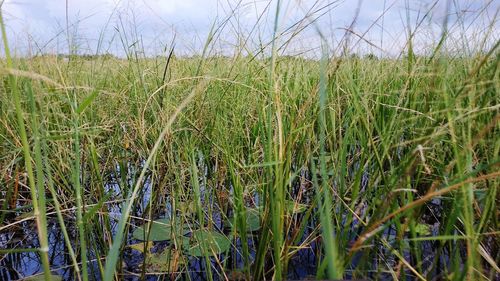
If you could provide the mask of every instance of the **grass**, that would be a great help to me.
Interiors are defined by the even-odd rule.
[[[142,222],[168,216],[194,229],[204,229],[224,233],[233,241],[231,253],[213,256],[206,241],[201,241],[204,254],[200,261],[208,279],[229,279],[239,273],[244,280],[286,279],[303,252],[315,251],[314,276],[331,279],[354,278],[413,280],[493,280],[499,277],[498,208],[500,91],[498,42],[486,51],[467,56],[441,53],[441,42],[431,56],[417,56],[410,38],[409,55],[391,58],[328,57],[328,45],[322,59],[316,60],[278,55],[278,29],[271,44],[271,57],[255,56],[216,57],[208,55],[220,30],[213,25],[201,57],[181,58],[174,56],[136,59],[136,54],[123,59],[107,56],[61,58],[49,55],[29,58],[11,57],[2,19],[5,59],[1,61],[2,81],[0,96],[0,188],[1,200],[0,232],[13,234],[26,216],[36,222],[38,252],[46,280],[61,271],[52,265],[48,225],[59,224],[68,250],[70,275],[76,279],[120,279],[129,271],[124,253],[131,242],[131,232]],[[259,210],[260,230],[247,233],[249,210]],[[1,255],[7,256],[34,250],[2,243]],[[180,261],[170,278],[193,277],[182,273],[193,269]],[[287,202],[306,205],[304,212],[290,212]],[[232,230],[221,230],[224,221],[232,221]],[[187,245],[175,241],[172,247],[179,251]],[[145,261],[137,274],[145,278]],[[279,26],[279,0],[274,28]]]

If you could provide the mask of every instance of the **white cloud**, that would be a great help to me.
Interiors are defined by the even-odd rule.
[[[124,51],[116,31],[132,42],[141,39],[148,54],[156,53],[175,36],[179,52],[200,51],[214,21],[220,23],[234,10],[234,14],[221,32],[217,46],[226,46],[230,48],[239,42],[241,36],[248,36],[252,30],[250,42],[257,46],[261,40],[269,40],[272,30],[276,1],[265,0],[68,0],[68,15],[71,35],[81,52],[95,52],[99,35],[109,21],[105,34],[105,47],[114,52]],[[67,48],[66,27],[66,0],[6,0],[2,8],[5,15],[12,44],[21,52],[31,48],[35,42],[46,51],[64,52]],[[358,19],[353,31],[365,37],[361,40],[352,40],[359,43],[353,49],[367,50],[372,49],[366,40],[393,53],[406,42],[406,12],[409,7],[412,29],[420,21],[436,0],[365,0],[362,4]],[[350,25],[354,16],[358,1],[352,0],[283,0],[279,30],[283,31],[304,17],[308,10],[330,5],[328,9],[318,10],[317,15],[329,10],[315,24],[329,39],[331,45],[335,45],[345,32],[345,28]],[[448,12],[453,38],[459,38],[461,32],[476,39],[480,31],[493,24],[492,40],[498,40],[498,21],[493,22],[493,17],[499,8],[499,2],[490,0],[456,0]],[[423,45],[440,36],[441,23],[446,15],[446,0],[441,0],[421,24],[418,41]],[[318,47],[319,43],[316,29],[310,26],[294,39],[294,45],[289,47],[297,50]],[[390,8],[384,15],[383,19],[379,18],[384,9],[384,2],[386,8]],[[258,28],[252,29],[262,13]],[[27,45],[28,37],[35,41]],[[380,46],[382,37],[384,42]]]

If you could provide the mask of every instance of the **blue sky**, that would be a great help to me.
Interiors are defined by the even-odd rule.
[[[7,22],[9,38],[18,54],[55,53],[67,53],[70,47],[81,53],[109,52],[122,55],[127,51],[143,50],[148,55],[161,54],[175,37],[176,53],[186,55],[200,53],[212,26],[218,27],[216,37],[209,49],[212,54],[220,53],[230,54],[241,49],[244,41],[248,52],[253,52],[269,42],[271,38],[277,0],[84,0],[69,0],[66,14],[66,0],[5,0],[2,9]],[[485,37],[489,44],[499,39],[498,22],[499,1],[485,0],[361,0],[283,0],[279,20],[278,32],[284,32],[279,39],[280,44],[285,44],[293,34],[293,39],[282,50],[290,55],[306,52],[317,54],[321,44],[319,33],[323,35],[331,49],[340,52],[339,43],[347,28],[351,25],[359,3],[361,2],[358,19],[353,29],[349,50],[357,53],[399,54],[407,41],[407,14],[413,28],[420,23],[414,43],[421,52],[430,49],[440,35],[443,20],[448,13],[450,20],[449,47],[464,50],[476,48]],[[296,30],[307,27],[296,35]],[[447,2],[451,3],[446,13]],[[302,20],[302,24],[294,25]]]

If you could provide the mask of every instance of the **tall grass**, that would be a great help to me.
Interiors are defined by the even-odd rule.
[[[14,103],[19,135],[20,136],[26,171],[29,181],[29,186],[33,208],[33,212],[36,222],[40,246],[39,251],[45,276],[45,280],[49,280],[50,272],[50,266],[48,256],[49,246],[47,236],[47,225],[45,191],[44,184],[43,165],[41,157],[40,140],[40,135],[36,118],[33,106],[31,108],[32,119],[31,130],[34,136],[35,171],[33,170],[32,159],[32,153],[28,139],[24,117],[24,111],[22,107],[21,100],[20,91],[17,77],[11,74],[8,78],[9,85]],[[0,10],[0,26],[2,33],[7,68],[14,68],[14,64],[11,56],[2,13]]]
[[[69,257],[67,278],[120,280],[134,268],[136,275],[145,278],[148,264],[128,266],[132,231],[140,224],[165,216],[181,222],[181,226],[221,232],[232,239],[231,251],[213,258],[208,250],[200,260],[207,279],[228,279],[239,273],[245,280],[282,279],[294,278],[293,269],[304,263],[304,253],[315,253],[312,268],[305,273],[328,279],[358,278],[412,280],[494,280],[499,277],[498,212],[500,108],[499,43],[467,56],[443,52],[447,39],[447,27],[430,55],[420,55],[413,39],[417,31],[409,28],[407,45],[398,58],[349,56],[344,49],[341,56],[332,56],[333,47],[323,42],[321,59],[282,55],[285,47],[326,8],[319,8],[289,29],[280,27],[284,1],[275,1],[272,40],[255,51],[243,43],[232,58],[211,55],[222,31],[232,23],[232,16],[211,27],[200,57],[175,57],[172,45],[168,57],[141,57],[142,50],[128,48],[136,38],[121,37],[128,58],[100,55],[89,58],[72,54],[69,59],[48,55],[26,58],[11,56],[3,19],[0,15],[5,54],[2,66],[0,142],[0,194],[8,198],[2,202],[1,233],[16,233],[15,227],[34,218],[36,222],[39,258],[46,281],[61,270],[48,239],[50,225],[62,231]],[[33,251],[27,242],[1,245],[0,254],[10,257],[20,252]],[[188,260],[179,229],[173,230],[171,247]],[[180,261],[176,271],[169,272],[171,278],[192,278],[189,266]],[[260,216],[260,229],[249,233],[248,217],[256,210]],[[16,178],[15,171],[27,173]],[[31,198],[23,199],[28,190]],[[27,211],[34,213],[26,220]]]

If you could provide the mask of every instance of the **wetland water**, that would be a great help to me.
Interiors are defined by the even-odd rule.
[[[161,228],[161,234],[168,237],[154,237],[153,228],[163,226],[153,224],[149,239],[154,241],[151,245],[143,243],[138,228],[147,221],[142,219],[150,212],[155,220],[162,218],[168,222],[174,213],[179,220],[189,221],[189,225],[180,238],[188,241],[199,226],[196,216],[188,211],[186,216],[172,211],[172,198],[167,195],[162,201],[163,207],[153,210],[147,209],[152,197],[152,185],[146,180],[139,199],[135,201],[135,205],[127,232],[127,238],[121,255],[122,263],[119,269],[124,280],[139,280],[143,278],[150,280],[176,279],[207,280],[206,264],[203,257],[191,255],[187,251],[183,262],[173,268],[167,264],[167,268],[149,263],[141,245],[150,248],[148,255],[160,254],[179,246],[170,239],[170,230]],[[73,280],[75,274],[65,241],[55,215],[49,213],[48,230],[50,264],[54,274],[61,276],[63,280]],[[110,233],[114,233],[120,216],[124,195],[121,190],[129,190],[133,183],[130,178],[126,181],[129,186],[125,189],[120,181],[120,172],[118,167],[117,172],[111,176],[105,187],[107,199],[96,214],[94,220],[101,221],[103,226],[109,227]],[[39,255],[33,251],[25,251],[3,255],[0,260],[0,280],[17,280],[43,272]],[[240,271],[244,264],[242,254],[242,240],[239,238],[231,240],[229,249],[211,258],[211,274],[215,280],[231,279],[236,280],[245,277]],[[39,247],[36,229],[33,219],[26,216],[26,220],[16,223],[0,233],[0,249],[35,249]],[[288,265],[288,278],[294,280],[306,278],[316,274],[321,249],[317,247],[316,241],[312,240],[304,247],[295,252]],[[231,210],[221,211],[214,197],[205,186],[205,180],[201,180],[201,195],[205,213],[204,220],[209,222],[213,231],[231,237],[231,223],[227,216],[231,216]],[[299,184],[294,189],[295,195],[300,194],[302,205],[293,206],[290,215],[292,220],[289,236],[292,236],[306,215],[305,209],[312,201],[311,195],[303,192],[305,187]],[[92,280],[100,280],[101,276],[100,268],[104,263],[104,259],[96,254],[106,252],[102,249],[96,248],[100,243],[96,243],[88,249],[89,255],[89,272]],[[259,235],[251,235],[261,231],[259,213],[256,213],[256,219],[252,222],[247,219],[250,229],[247,243],[251,261],[253,261],[259,241],[253,239]],[[64,212],[70,241],[78,241],[77,230],[74,224],[75,208],[70,208]],[[313,217],[309,217],[304,227],[302,241],[306,240],[309,234],[314,234],[318,221]],[[437,244],[429,243],[422,243],[422,248],[429,260],[422,262],[430,264]],[[386,229],[384,235],[389,244],[394,244],[396,240],[396,232],[392,229]],[[353,220],[350,224],[346,221],[345,228],[350,228],[351,240],[355,240],[357,220]],[[382,272],[374,272],[367,275],[390,280],[390,274]],[[17,214],[13,216],[19,220],[20,214],[26,210],[22,207],[29,201],[19,201]],[[380,255],[389,255],[389,249],[383,244],[377,245]],[[98,240],[105,236],[106,232],[89,233],[89,238]],[[431,231],[437,234],[438,225],[431,225],[423,231]],[[362,257],[360,253],[352,259],[353,269]],[[368,181],[368,173],[365,171],[362,182],[364,186]],[[258,204],[259,198],[255,194],[251,201]],[[134,174],[134,169],[130,167],[126,177]],[[434,199],[435,207],[439,209],[440,201]],[[308,172],[302,171],[301,177],[308,178]],[[248,210],[258,210],[257,208],[248,206]],[[90,210],[95,205],[89,205],[85,209]],[[390,262],[396,263],[396,260],[388,258]],[[378,260],[373,260],[375,268]],[[185,208],[189,209],[192,204],[188,204]],[[208,177],[206,170],[203,177]],[[147,273],[142,277],[145,268]],[[351,276],[348,270],[346,277]],[[29,194],[21,194],[21,198]],[[413,258],[408,254],[407,259]],[[228,267],[233,271],[227,272]],[[443,262],[447,262],[444,255]],[[225,270],[221,270],[223,263]]]
[[[13,217],[17,219],[10,227],[0,233],[0,249],[24,249],[20,251],[0,256],[0,280],[20,280],[43,272],[41,259],[35,249],[39,248],[37,230],[32,213],[25,214],[25,220],[19,221],[20,215],[28,209],[22,206],[29,204],[29,200],[19,200],[17,214],[7,213],[7,218]],[[121,277],[125,280],[141,280],[145,256],[140,248],[134,250],[131,246],[141,244],[141,240],[136,239],[137,228],[145,223],[144,216],[151,198],[151,183],[147,181],[140,197],[135,203],[135,207],[128,228],[126,244],[122,252]],[[68,253],[68,249],[55,214],[49,210],[48,230],[49,250],[49,257],[52,273],[60,276],[64,280],[74,280],[75,274],[72,260]],[[146,280],[180,279],[207,280],[206,264],[203,257],[191,256],[187,254],[183,264],[174,271],[160,268],[146,264],[147,267],[152,267],[145,276]],[[243,275],[237,270],[243,267],[242,246],[241,238],[232,239],[230,249],[212,258],[211,272],[214,280],[222,280],[226,278],[237,280]],[[97,213],[98,220],[103,222],[103,226],[109,223],[110,232],[114,234],[117,223],[120,218],[123,199],[122,189],[120,184],[118,167],[118,171],[105,186],[106,192],[109,197],[101,209],[106,211]],[[317,254],[320,250],[313,241],[308,247],[298,250],[289,263],[288,277],[292,279],[302,279],[309,276],[314,276],[316,272]],[[205,212],[210,214],[211,218],[205,217],[210,223],[213,230],[229,237],[231,236],[231,223],[217,208],[209,211],[206,207]],[[90,280],[100,280],[101,276],[100,268],[104,263],[103,257],[100,262],[96,253],[102,250],[88,247]],[[74,223],[75,208],[70,208],[64,212],[67,230],[71,241],[78,241],[77,230]],[[173,242],[168,238],[163,239],[149,238],[155,241],[149,251],[153,254],[162,252],[173,247]],[[172,217],[172,205],[168,202],[170,198],[166,198],[164,208],[153,215],[154,219]],[[258,242],[250,231],[247,244],[250,250],[250,259],[253,260]],[[193,224],[183,237],[189,238],[196,229],[196,218],[188,218]],[[202,184],[202,197],[210,202],[204,202],[214,205],[215,199],[210,197]],[[314,229],[314,220],[311,220],[305,231],[305,236]],[[293,218],[297,223],[301,221],[302,212],[294,212]],[[261,228],[258,220],[252,229],[256,234]],[[222,272],[221,263],[227,268],[233,268],[233,272]],[[29,193],[20,194],[20,198],[29,198]],[[90,233],[90,237],[98,240],[97,233]],[[86,209],[92,209],[93,205],[89,205]],[[137,169],[129,169],[129,175],[132,171]],[[254,198],[257,203],[259,198]]]

